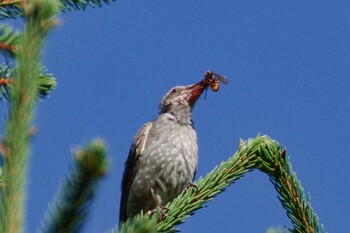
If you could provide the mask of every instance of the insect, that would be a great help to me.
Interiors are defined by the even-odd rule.
[[[211,90],[215,92],[219,90],[219,81],[223,83],[224,84],[228,84],[228,79],[224,76],[217,74],[209,70],[209,72],[208,70],[204,76],[205,77],[204,81],[211,87]]]

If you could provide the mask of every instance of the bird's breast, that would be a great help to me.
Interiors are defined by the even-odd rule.
[[[149,133],[144,152],[140,162],[147,164],[146,166],[150,168],[148,174],[152,181],[150,184],[156,191],[165,196],[176,196],[192,181],[197,165],[197,160],[198,150],[196,133],[192,125],[181,125],[175,120],[164,117],[162,118],[158,118],[153,124],[152,128]]]

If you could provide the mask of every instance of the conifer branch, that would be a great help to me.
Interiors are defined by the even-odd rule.
[[[121,233],[129,233],[133,232],[148,233],[152,233],[157,232],[157,225],[159,217],[160,212],[156,212],[151,219],[147,213],[142,213],[136,216],[132,219],[129,219],[121,225],[120,232]],[[115,233],[119,232],[117,227],[113,228],[105,233]]]
[[[246,142],[241,142],[239,149],[228,161],[222,163],[203,178],[200,178],[197,183],[197,188],[190,188],[186,190],[171,202],[166,205],[168,210],[164,219],[162,216],[162,211],[158,210],[156,214],[150,218],[152,221],[148,221],[147,214],[141,214],[121,225],[120,232],[124,233],[129,232],[176,232],[175,226],[185,221],[185,219],[193,214],[195,210],[203,208],[205,203],[211,200],[217,195],[225,190],[225,188],[241,178],[244,174],[257,168],[269,175],[271,180],[280,196],[279,198],[295,228],[289,231],[300,233],[303,232],[324,232],[323,227],[318,222],[317,216],[313,212],[309,199],[305,200],[302,188],[286,157],[285,150],[280,150],[279,144],[266,136],[259,136]],[[110,232],[118,232],[116,227]]]
[[[13,30],[12,27],[5,24],[0,24],[0,51],[2,51],[12,56],[12,58],[15,54],[15,51],[18,44],[21,38],[22,35],[23,34],[18,31]]]
[[[286,233],[291,231],[286,230],[288,229],[282,228],[269,228],[266,233]]]
[[[40,68],[40,60],[41,50],[46,34],[55,25],[54,17],[58,9],[58,5],[56,1],[52,0],[34,0],[23,2],[23,7],[25,14],[26,22],[25,27],[16,58],[16,80],[9,94],[11,99],[8,114],[8,118],[6,123],[4,139],[0,146],[2,157],[3,155],[3,177],[4,187],[0,196],[0,232],[5,233],[12,233],[23,232],[24,226],[25,195],[26,191],[27,169],[27,163],[29,155],[29,148],[30,128],[32,123],[33,111],[36,89],[36,79],[38,76]]]
[[[0,163],[0,194],[1,196],[1,192],[4,187],[3,177],[2,166]]]
[[[61,0],[62,8],[63,11],[73,11],[71,10],[79,11],[84,10],[88,7],[94,7],[92,8],[98,7],[102,7],[103,3],[108,4],[113,3],[111,2],[115,2],[118,0]]]
[[[16,55],[16,50],[19,48],[18,43],[21,41],[22,33],[14,30],[9,26],[5,24],[0,24],[0,51],[2,51],[6,54],[8,54],[15,59]],[[51,91],[55,89],[56,85],[56,80],[52,74],[48,73],[46,67],[41,67],[38,77],[36,79],[36,100],[40,100],[45,98],[49,95]],[[9,99],[9,88],[13,87],[14,78],[16,71],[9,66],[11,65],[0,64],[0,100],[5,99]]]
[[[277,192],[278,192],[280,201],[292,223],[294,225],[294,229],[289,229],[293,232],[300,233],[308,233],[325,232],[323,226],[319,223],[317,215],[315,214],[311,205],[310,195],[305,198],[304,192],[300,182],[294,172],[284,149],[281,150],[279,145],[276,143],[268,143],[265,148],[262,148],[260,155],[258,158],[260,163],[259,169],[267,174],[274,185]]]
[[[12,82],[12,78],[10,78],[10,72],[11,74],[10,67],[6,65],[0,64],[0,101],[6,99],[4,100],[9,99],[9,86]]]
[[[36,100],[38,101],[44,99],[49,96],[49,95],[56,87],[56,80],[52,75],[52,74],[47,72],[46,68],[42,67],[40,69],[39,76],[35,79],[36,85]],[[0,64],[0,101],[3,100],[9,100],[10,98],[9,93],[11,88],[14,84],[15,80],[14,75],[16,73],[15,70],[11,70],[10,66],[8,65]]]
[[[246,144],[242,143],[235,155],[225,162],[223,162],[204,177],[199,179],[196,184],[198,189],[192,188],[184,192],[166,206],[169,210],[167,213],[167,217],[157,225],[157,232],[176,232],[175,226],[185,221],[185,219],[193,214],[195,210],[205,207],[204,204],[212,199],[217,195],[225,190],[225,188],[241,178],[246,173],[251,171],[255,168],[257,161],[257,156],[261,146],[267,138],[263,136],[248,140]]]
[[[47,98],[50,94],[56,87],[57,84],[55,79],[52,74],[47,72],[46,68],[42,67],[41,67],[40,71],[41,71],[37,79],[36,86],[36,100],[41,100]]]
[[[224,191],[227,186],[239,179],[247,172],[251,171],[256,166],[257,160],[256,156],[262,142],[267,137],[257,137],[259,138],[248,140],[246,145],[242,143],[239,148],[238,152],[226,162],[223,162],[204,177],[199,179],[196,185],[197,188],[190,187],[171,202],[166,205],[168,209],[165,219],[154,226],[156,230],[152,232],[174,232],[178,231],[173,227],[185,221],[185,219],[193,214],[195,210],[203,208],[205,203],[213,199],[215,196]],[[142,230],[146,224],[151,224],[145,221],[147,215],[144,217],[139,217],[129,220],[121,226],[121,233],[142,232]],[[157,214],[151,218],[152,222],[156,223],[158,219],[162,214],[160,210],[158,210]],[[113,232],[117,232],[117,228],[115,228]],[[141,227],[139,228],[135,230],[136,227]]]
[[[102,7],[103,4],[109,4],[113,2],[116,2],[118,0],[60,0],[60,10],[64,12],[67,11],[74,11],[72,10],[79,11],[84,10],[88,7]],[[24,15],[23,10],[20,5],[26,1],[24,0],[0,0],[0,19],[13,18],[20,17]]]
[[[0,19],[11,18],[15,18],[19,16],[23,16],[24,15],[22,10],[20,6],[20,2],[24,0],[2,0],[0,3]]]
[[[78,232],[86,218],[88,210],[92,202],[101,179],[106,173],[108,165],[104,143],[100,140],[95,140],[89,145],[75,152],[74,160],[74,164],[69,174],[61,186],[55,199],[51,205],[44,219],[38,232],[43,233],[59,233]]]

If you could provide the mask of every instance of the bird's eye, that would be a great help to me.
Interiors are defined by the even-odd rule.
[[[179,89],[175,88],[170,92],[175,93],[179,91],[177,90]]]

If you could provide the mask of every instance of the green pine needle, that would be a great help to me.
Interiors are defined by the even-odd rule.
[[[287,215],[291,220],[294,226],[292,232],[305,233],[325,232],[323,226],[319,223],[317,215],[313,211],[311,204],[310,197],[305,197],[303,189],[300,182],[297,178],[295,172],[293,172],[292,167],[286,154],[286,150],[280,150],[279,144],[274,143],[263,149],[261,154],[258,158],[260,163],[259,168],[268,175],[279,195],[279,199],[283,207],[285,208]]]
[[[268,174],[278,193],[282,205],[286,210],[287,214],[295,228],[293,229],[286,229],[283,232],[289,231],[298,233],[311,232],[324,232],[322,225],[318,224],[318,219],[311,206],[309,198],[305,199],[302,188],[293,171],[287,158],[285,150],[281,150],[279,144],[275,141],[266,136],[259,136],[246,142],[242,141],[238,150],[235,155],[225,162],[223,162],[204,177],[199,179],[195,187],[190,187],[171,202],[166,205],[167,210],[165,219],[158,217],[164,215],[162,211],[158,209],[155,216],[150,218],[145,215],[141,215],[129,220],[121,226],[121,232],[149,232],[141,230],[148,224],[152,230],[156,221],[157,223],[155,232],[178,232],[175,226],[181,224],[197,210],[204,207],[206,203],[214,198],[246,173],[255,169],[259,169]],[[116,226],[111,232],[118,232]],[[282,232],[278,229],[274,232]]]
[[[61,0],[62,8],[63,11],[73,11],[71,10],[79,11],[84,10],[88,7],[102,7],[103,3],[108,4],[113,3],[111,2],[115,2],[118,0]]]
[[[22,33],[14,30],[9,26],[5,24],[0,24],[0,50],[6,54],[10,54],[11,58],[15,58],[18,47],[19,42],[21,41]],[[56,85],[56,81],[52,74],[47,72],[46,68],[42,67],[40,70],[38,77],[36,81],[36,86],[37,100],[41,100],[45,98],[49,95],[51,91],[55,89]],[[0,64],[0,100],[9,99],[9,89],[12,85],[16,71],[10,68],[10,65],[4,64]],[[10,82],[3,82],[7,80]]]
[[[15,18],[23,15],[23,13],[20,7],[20,1],[18,0],[10,0],[8,1],[4,1],[0,2],[0,19],[11,18]]]
[[[51,205],[44,219],[38,232],[43,233],[62,232],[78,232],[85,220],[90,206],[95,195],[99,184],[101,180],[105,175],[108,167],[108,163],[106,155],[106,150],[104,144],[101,140],[95,140],[90,144],[75,152],[74,160],[74,164],[69,174],[61,186],[55,199]]]
[[[3,180],[4,184],[0,197],[0,232],[4,233],[15,232],[24,232],[24,218],[26,198],[27,168],[30,151],[29,140],[31,136],[30,131],[32,124],[35,103],[36,89],[36,80],[40,72],[40,66],[41,50],[47,33],[55,24],[55,16],[59,7],[55,0],[32,0],[30,1],[21,1],[21,5],[26,9],[25,13],[26,21],[23,34],[18,43],[18,49],[16,49],[16,66],[14,74],[16,80],[11,87],[9,94],[10,101],[5,129],[4,138],[0,144],[3,166]],[[3,4],[11,4],[11,2],[7,1],[0,4],[3,9]]]
[[[136,216],[132,220],[128,220],[122,224],[121,228],[120,229],[120,233],[131,233],[137,232],[148,233],[152,233],[156,232],[156,229],[159,216],[159,212],[156,212],[153,217],[154,218],[150,219],[148,213],[144,214],[142,213]],[[107,233],[114,233],[118,232],[118,227],[106,232]]]
[[[12,79],[10,77],[11,72],[9,66],[3,65],[5,64],[0,64],[0,82],[1,80],[0,87],[0,101],[3,100],[9,99],[9,84],[5,81],[7,80],[10,84],[12,81]]]
[[[227,161],[223,162],[204,177],[199,179],[196,184],[197,188],[190,188],[166,206],[169,210],[167,213],[167,217],[157,225],[157,232],[174,232],[178,231],[173,227],[185,221],[185,219],[193,214],[195,210],[205,207],[204,204],[213,199],[217,195],[225,190],[225,188],[244,176],[242,175],[253,170],[257,162],[257,153],[261,145],[268,137],[258,137],[253,140],[248,140],[246,144],[241,146],[236,154]]]
[[[61,11],[65,12],[66,11],[79,11],[84,10],[88,7],[102,7],[103,4],[109,4],[113,2],[116,2],[118,0],[60,0],[60,5]],[[0,2],[0,19],[23,17],[23,10],[21,6],[21,1],[19,0],[6,0],[8,1],[4,1]]]
[[[0,193],[1,191],[2,190],[4,186],[3,177],[2,167],[0,167]]]
[[[287,233],[288,231],[288,230],[283,228],[277,227],[279,228],[269,228],[266,233]]]
[[[13,30],[12,27],[6,24],[0,24],[0,50],[13,57],[15,54],[15,52],[19,42],[22,35],[19,31]]]
[[[57,85],[56,80],[51,73],[47,73],[46,69],[42,67],[41,72],[37,80],[37,86],[36,91],[37,95],[37,100],[41,100],[47,98],[51,92],[55,89]]]
[[[37,101],[42,100],[48,97],[51,92],[55,89],[57,85],[56,80],[53,76],[52,74],[47,72],[46,68],[42,67],[41,66],[38,78],[35,80],[36,84],[36,99]],[[10,100],[9,92],[15,81],[14,75],[15,71],[10,69],[10,67],[6,65],[2,64],[0,64],[0,101],[3,100]]]

